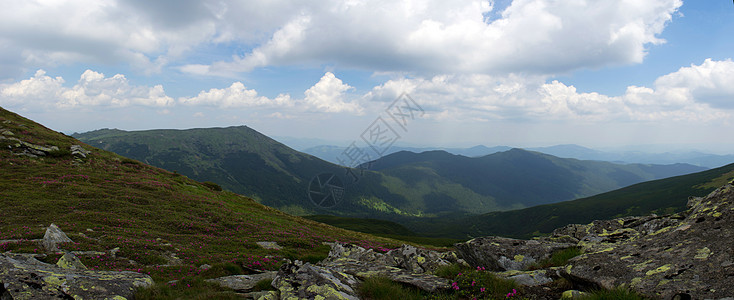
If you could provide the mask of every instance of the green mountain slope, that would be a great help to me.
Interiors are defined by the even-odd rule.
[[[351,241],[371,247],[396,245],[395,241],[340,229],[283,213],[231,192],[222,191],[212,184],[203,184],[178,174],[154,167],[81,143],[73,138],[53,131],[0,107],[0,216],[0,251],[43,253],[34,239],[42,238],[46,227],[55,222],[75,242],[62,245],[65,250],[96,251],[100,253],[79,256],[87,267],[98,270],[129,270],[151,274],[158,283],[199,276],[212,277],[244,272],[248,269],[275,269],[285,258],[311,260],[325,255],[329,248],[321,242],[337,241]],[[255,245],[260,241],[273,241],[283,246],[283,250],[268,250]],[[79,145],[90,152],[85,157],[70,151],[72,145]],[[202,264],[212,265],[210,272],[199,269]],[[51,259],[57,254],[47,253]]]
[[[641,183],[624,188],[586,198],[510,211],[497,212],[454,219],[415,220],[405,223],[411,229],[419,233],[444,237],[465,238],[489,235],[497,235],[521,238],[550,233],[554,229],[570,224],[585,224],[595,220],[611,219],[626,216],[639,216],[651,214],[669,214],[685,210],[687,201],[690,196],[704,196],[734,178],[734,163],[726,166],[697,173]]]
[[[430,151],[417,154],[410,152],[400,152],[386,156],[371,163],[371,168],[386,175],[400,178],[412,186],[420,186],[440,178],[467,188],[480,197],[491,197],[499,207],[526,207],[563,201],[589,196],[609,191],[635,183],[701,171],[705,168],[685,164],[665,165],[654,165],[632,164],[623,165],[606,162],[558,158],[550,155],[518,149],[506,151],[475,158],[471,158],[440,151]],[[461,205],[458,203],[447,203],[450,194],[433,193],[434,206]]]
[[[687,165],[671,166],[623,165],[560,158],[516,149],[479,158],[472,158],[435,151],[420,153],[398,152],[379,159],[371,166],[375,171],[357,171],[360,180],[354,183],[344,168],[289,148],[245,126],[238,127],[180,130],[123,131],[106,129],[74,135],[79,139],[95,146],[156,166],[180,173],[200,181],[212,181],[231,191],[252,197],[262,203],[296,215],[323,214],[396,220],[411,217],[438,216],[452,214],[476,214],[513,209],[567,200],[599,193],[642,181],[696,171],[702,168]],[[342,202],[337,206],[325,208],[315,205],[307,195],[312,178],[321,173],[335,174],[346,186]]]

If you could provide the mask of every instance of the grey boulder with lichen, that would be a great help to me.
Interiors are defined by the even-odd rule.
[[[136,289],[152,286],[153,282],[149,275],[133,272],[95,271],[87,270],[80,262],[76,262],[74,257],[69,256],[58,265],[45,263],[38,260],[31,254],[2,253],[0,257],[0,283],[5,291],[0,291],[1,296],[5,299],[23,300],[28,299],[126,299],[132,297]],[[72,261],[73,268],[61,268],[69,265],[68,261]]]
[[[673,299],[717,299],[734,296],[734,224],[734,187],[729,183],[706,196],[689,199],[687,212],[666,216],[629,217],[607,221],[596,221],[587,225],[574,225],[561,228],[554,233],[555,237],[565,236],[576,239],[586,253],[571,260],[558,273],[578,286],[594,288],[611,288],[623,285],[652,298]]]

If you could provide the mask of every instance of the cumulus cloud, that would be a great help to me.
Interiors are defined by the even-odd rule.
[[[619,1],[590,1],[515,0],[507,7],[500,8],[491,1],[479,0],[457,2],[436,0],[379,1],[375,0],[349,1],[336,0],[297,2],[281,0],[226,1],[220,0],[197,1],[87,0],[61,2],[12,0],[4,2],[0,15],[0,41],[4,57],[21,58],[8,63],[0,62],[5,67],[0,76],[11,76],[29,67],[36,68],[75,63],[127,64],[146,73],[156,73],[171,65],[189,73],[230,76],[256,68],[277,65],[330,64],[379,71],[411,72],[418,74],[475,73],[496,74],[504,72],[550,74],[588,68],[642,62],[648,46],[665,42],[658,36],[682,4],[681,0]],[[189,61],[198,51],[206,52],[208,60]]]
[[[331,72],[328,72],[313,86],[304,92],[305,96],[304,102],[314,109],[319,111],[330,112],[344,112],[361,113],[362,109],[357,102],[348,102],[344,101],[345,96],[345,92],[354,88],[346,84],[345,84]]]
[[[185,97],[179,98],[179,102],[186,105],[196,105],[215,106],[223,108],[240,107],[283,107],[294,106],[288,94],[279,94],[275,99],[270,99],[264,96],[259,96],[256,90],[246,88],[242,82],[234,82],[230,87],[223,89],[219,89],[213,88],[208,91],[202,91],[197,96],[188,98]]]
[[[556,80],[549,82],[542,76],[524,76],[512,75],[498,76],[477,74],[469,75],[443,75],[426,78],[406,78],[394,79],[375,87],[362,97],[364,102],[382,102],[391,100],[402,92],[407,92],[427,111],[426,116],[437,119],[470,120],[531,120],[535,122],[552,121],[651,121],[712,121],[730,118],[734,102],[734,88],[727,84],[734,75],[734,64],[731,60],[719,61],[708,59],[699,65],[693,65],[659,77],[652,87],[629,86],[623,95],[606,95],[594,92],[586,93],[578,92],[576,88]]]
[[[125,76],[120,74],[108,77],[101,73],[87,70],[81,75],[79,81],[73,87],[65,87],[63,77],[49,77],[44,70],[38,70],[31,78],[11,84],[0,86],[0,102],[5,105],[31,107],[37,106],[42,107],[51,106],[64,109],[77,107],[100,106],[123,107],[134,105],[164,107],[172,105],[174,100],[166,95],[162,85],[157,85],[152,87],[131,85]]]
[[[200,73],[225,74],[248,71],[261,66],[312,63],[329,63],[381,71],[426,72],[436,74],[457,72],[495,74],[505,72],[547,74],[566,72],[581,68],[595,68],[611,65],[640,63],[646,54],[646,46],[665,42],[658,36],[683,2],[679,0],[632,1],[573,1],[517,0],[499,13],[490,1],[468,1],[459,3],[434,0],[420,1],[399,1],[374,3],[370,1],[322,1],[286,11],[279,19],[281,21],[264,42],[260,43],[250,51],[231,60],[182,67],[182,70]],[[498,19],[487,19],[486,15],[492,13],[498,15]]]

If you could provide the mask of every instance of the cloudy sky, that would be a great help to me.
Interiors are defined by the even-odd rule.
[[[734,152],[730,133],[734,125],[734,4],[721,0],[631,0],[609,1],[573,0],[418,1],[342,0],[305,1],[91,0],[4,0],[0,16],[0,105],[66,134],[110,127],[128,130],[246,125],[268,135],[321,139],[343,144],[358,140],[377,125],[390,126],[398,143],[440,146],[502,145],[535,146],[572,143],[593,147],[636,145],[680,145],[705,150]],[[408,116],[392,118],[401,106]]]

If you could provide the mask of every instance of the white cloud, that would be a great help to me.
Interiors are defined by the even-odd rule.
[[[304,92],[305,96],[304,102],[314,109],[314,110],[328,112],[350,112],[360,114],[362,109],[357,102],[344,102],[345,92],[354,88],[346,84],[345,84],[331,72],[327,72],[320,80],[319,82]]]
[[[375,87],[363,96],[363,102],[379,102],[390,101],[403,92],[409,93],[427,112],[426,116],[440,120],[522,120],[533,122],[561,121],[566,122],[582,121],[601,122],[658,122],[677,121],[708,122],[725,120],[731,117],[731,111],[734,107],[734,88],[729,83],[734,75],[734,64],[731,60],[717,61],[708,59],[700,65],[693,65],[659,77],[652,87],[629,86],[623,95],[613,96],[594,92],[586,93],[578,92],[576,88],[557,81],[547,82],[544,76],[520,76],[512,74],[504,76],[480,75],[441,75],[428,78],[408,78],[394,79]]]
[[[230,87],[223,89],[219,89],[213,88],[208,91],[201,91],[197,96],[188,98],[184,97],[178,99],[179,102],[186,105],[195,105],[216,106],[221,108],[244,107],[254,107],[258,106],[265,107],[288,107],[293,105],[289,95],[285,94],[279,94],[275,99],[270,99],[264,96],[259,96],[256,90],[246,88],[242,82],[234,82]]]
[[[38,1],[11,0],[3,2],[0,19],[0,53],[4,57],[12,57],[13,61],[1,62],[0,78],[11,77],[30,69],[77,63],[126,64],[145,73],[157,73],[172,65],[184,72],[228,76],[262,67],[281,65],[327,64],[366,69],[372,71],[395,71],[422,74],[471,73],[499,74],[504,72],[550,74],[580,69],[641,62],[649,45],[663,43],[659,35],[682,4],[681,0],[617,1],[590,1],[516,0],[501,12],[488,0],[460,1],[422,0],[380,1],[376,0],[350,1],[335,0],[296,2],[281,0],[226,1],[220,0],[195,1],[93,0],[65,1]],[[498,19],[486,19],[487,14],[499,15]],[[196,54],[206,54],[204,60]],[[196,56],[196,62],[187,59]]]
[[[681,68],[676,72],[658,78],[655,82],[656,87],[666,90],[667,96],[673,99],[683,99],[682,101],[693,99],[696,101],[710,104],[711,106],[730,109],[734,108],[734,84],[731,83],[734,78],[734,62],[730,59],[723,61],[714,61],[709,58],[704,61],[701,65],[693,65]]]
[[[436,0],[379,2],[373,1],[355,1],[344,3],[335,0],[310,3],[306,6],[292,5],[272,23],[272,31],[265,40],[243,55],[239,55],[232,60],[215,62],[205,68],[200,64],[181,68],[199,73],[204,69],[210,74],[226,75],[265,66],[316,63],[333,63],[338,65],[384,71],[426,72],[435,74],[459,72],[496,74],[506,72],[527,72],[539,74],[551,74],[579,69],[643,62],[647,46],[665,42],[658,36],[683,2],[678,0],[632,1],[573,1],[517,0],[504,10],[496,20],[486,20],[485,15],[495,8],[486,1],[449,2]],[[228,33],[236,42],[247,27]]]
[[[11,84],[0,86],[0,103],[11,106],[22,106],[28,108],[38,109],[50,105],[56,108],[67,109],[77,107],[103,106],[122,107],[136,105],[162,107],[173,105],[173,99],[167,96],[162,86],[158,85],[152,87],[131,85],[125,76],[118,74],[111,77],[105,77],[102,73],[86,70],[80,77],[79,82],[70,88],[63,86],[64,79],[60,77],[53,78],[46,75],[45,71],[39,69],[32,78]]]

